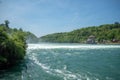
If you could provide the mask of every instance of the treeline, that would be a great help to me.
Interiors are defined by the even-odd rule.
[[[93,26],[79,29],[75,30],[74,30],[70,32],[59,33],[49,34],[45,36],[40,37],[39,41],[40,40],[42,42],[50,42],[65,43],[86,43],[86,42],[90,35],[91,37],[91,35],[96,37],[95,38],[96,43],[120,43],[120,23],[116,22],[113,24],[106,24],[98,26]]]
[[[9,25],[9,21],[7,20],[4,22],[6,23],[0,24],[0,69],[5,68],[7,68],[17,63],[23,59],[24,59],[24,58],[26,51],[27,45],[26,40],[30,39],[31,38],[37,39],[35,38],[37,37],[33,34],[32,33],[23,31],[20,27],[20,29],[13,28],[15,29],[10,28]],[[31,41],[34,42],[32,39],[28,41],[31,42]]]

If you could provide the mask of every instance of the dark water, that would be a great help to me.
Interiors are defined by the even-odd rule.
[[[29,46],[27,50],[27,54],[24,61],[21,62],[21,64],[17,65],[14,67],[10,69],[2,71],[0,71],[0,80],[120,80],[120,45],[88,45],[70,44],[29,44]]]

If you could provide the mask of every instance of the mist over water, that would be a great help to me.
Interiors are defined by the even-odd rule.
[[[28,44],[29,48],[28,46],[28,49],[60,49],[58,48],[67,49],[99,49],[112,48],[120,48],[120,45],[93,45],[83,44],[79,45],[81,44],[73,44],[75,43],[70,44],[66,43],[66,44],[61,43],[63,44],[56,43],[52,44],[48,43],[49,44]]]
[[[120,69],[119,71],[120,65],[120,45],[94,45],[76,44],[28,44],[27,54],[26,55],[25,60],[20,63],[22,64],[17,65],[14,67],[8,70],[6,70],[0,71],[0,80],[120,80]]]

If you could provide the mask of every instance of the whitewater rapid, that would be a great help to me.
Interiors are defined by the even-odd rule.
[[[65,45],[61,44],[28,44],[28,49],[59,49],[60,48],[65,49],[63,48],[72,49],[102,49],[106,48],[104,49],[109,48],[120,48],[120,45],[89,45],[83,44],[77,45],[79,44],[75,45],[69,45],[65,44],[67,45],[63,44]]]
[[[0,80],[120,80],[120,70],[119,72],[120,64],[120,45],[100,45],[96,44],[92,45],[88,44],[81,44],[59,43],[42,43],[38,44],[28,44],[27,50],[26,51],[26,55],[24,60],[20,62],[20,64],[13,67],[13,68],[6,70],[0,72]]]
[[[47,73],[55,76],[56,74],[58,77],[62,77],[63,79],[64,80],[83,80],[81,79],[91,80],[91,77],[87,75],[89,74],[93,74],[89,72],[86,74],[81,73],[81,74],[70,72],[72,71],[67,70],[67,65],[63,65],[63,68],[61,69],[53,68],[55,69],[51,68],[51,66],[46,65],[46,64],[39,61],[37,57],[37,54],[33,53],[32,53],[29,58],[29,59],[34,61],[35,65],[36,64],[41,68]],[[96,80],[100,80],[96,78],[97,77],[92,77],[92,79]],[[83,77],[83,75],[84,75],[84,76]]]
[[[49,76],[51,76],[57,79],[59,78],[61,80],[102,80],[104,79],[109,80],[113,80],[114,78],[113,76],[109,75],[110,72],[109,71],[114,68],[115,65],[111,62],[109,62],[109,60],[113,60],[114,63],[114,58],[117,62],[117,59],[119,56],[120,45],[99,45],[81,44],[59,44],[61,43],[53,44],[45,44],[41,43],[43,44],[28,44],[27,53],[28,58],[34,65],[32,66],[40,72],[41,73],[43,70],[43,72],[46,76],[45,75],[44,79]],[[34,73],[34,76],[39,76],[43,74]],[[106,72],[104,72],[104,69],[106,69]],[[102,74],[100,73],[98,72],[102,72]],[[105,74],[109,74],[107,75],[103,75]],[[54,80],[52,79],[51,79],[49,80]],[[34,68],[33,71],[34,72]],[[41,76],[40,78],[42,78]],[[105,67],[106,66],[108,67]],[[111,67],[112,66],[114,67]],[[102,70],[99,70],[100,69]],[[108,69],[110,70],[107,70]],[[31,75],[31,72],[30,73]]]

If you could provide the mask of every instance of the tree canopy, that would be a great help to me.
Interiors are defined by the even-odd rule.
[[[119,22],[115,22],[114,24],[106,24],[98,26],[94,26],[82,28],[80,29],[74,30],[70,32],[58,33],[50,34],[40,37],[39,41],[40,40],[42,42],[51,42],[66,43],[86,43],[86,40],[90,37],[88,36],[94,35],[95,37],[96,42],[99,43],[120,43],[120,26]]]
[[[0,25],[0,68],[4,68],[3,67],[5,68],[9,66],[10,65],[12,65],[16,63],[22,59],[24,58],[26,50],[27,44],[26,46],[25,33],[19,30],[17,31],[12,31],[14,30],[9,28],[9,30],[7,27],[3,26]]]

